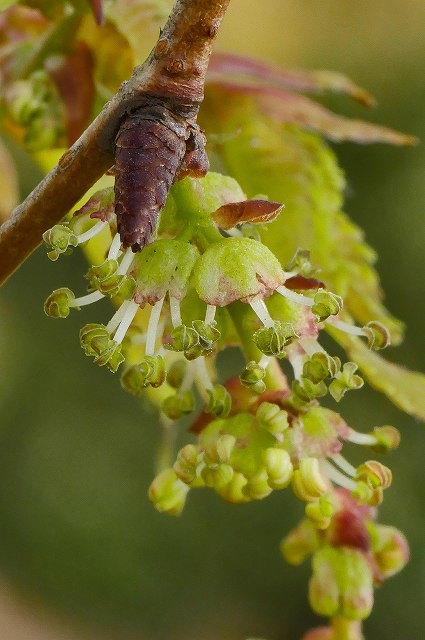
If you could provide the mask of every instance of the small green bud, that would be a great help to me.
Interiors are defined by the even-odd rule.
[[[233,450],[236,443],[236,438],[230,434],[225,434],[215,439],[217,440],[211,439],[207,444],[205,451],[205,461],[207,465],[222,463],[228,463],[230,459]]]
[[[335,512],[335,508],[331,497],[329,494],[325,494],[315,501],[307,504],[305,508],[305,514],[314,524],[318,529],[325,529],[329,526],[331,519]]]
[[[386,489],[391,485],[392,479],[392,473],[390,469],[377,461],[371,460],[362,464],[357,468],[356,479],[366,483],[371,489]]]
[[[145,388],[149,386],[156,388],[163,384],[165,377],[165,363],[163,357],[158,355],[156,356],[145,356],[142,362],[132,366],[125,371],[121,378],[122,387],[128,392],[136,396],[140,396]]]
[[[167,417],[172,420],[178,420],[184,415],[190,414],[195,409],[195,399],[193,393],[189,390],[176,393],[167,397],[163,402],[161,408]]]
[[[204,355],[208,353],[212,350],[215,343],[220,339],[221,335],[220,331],[216,327],[216,323],[207,324],[205,321],[200,320],[196,320],[192,322],[193,329],[197,332],[199,344],[202,349]]]
[[[343,301],[341,297],[323,289],[319,289],[314,297],[314,303],[312,307],[312,311],[316,317],[318,322],[324,321],[332,315],[336,315],[343,309]]]
[[[265,450],[263,457],[268,478],[268,485],[275,490],[282,489],[288,486],[291,480],[293,472],[293,466],[291,462],[289,454],[286,450],[273,448],[269,448]]]
[[[211,389],[207,389],[207,391],[209,398],[205,411],[212,414],[218,418],[225,418],[230,412],[232,404],[231,396],[224,386],[215,383]]]
[[[326,384],[322,381],[317,384],[314,383],[309,379],[301,375],[300,380],[294,380],[292,384],[292,389],[293,393],[298,401],[302,403],[307,403],[316,398],[322,397],[327,394],[327,389]]]
[[[360,504],[366,504],[373,507],[378,506],[382,503],[383,499],[383,489],[379,487],[374,489],[367,482],[361,481],[356,482],[356,488],[353,490],[352,495],[357,498]]]
[[[266,469],[262,469],[255,474],[249,477],[247,484],[243,487],[243,492],[249,499],[254,500],[259,500],[263,499],[268,496],[272,492],[272,488],[270,485],[268,475]]]
[[[263,327],[257,330],[253,335],[253,341],[261,352],[268,356],[284,357],[286,354],[284,348],[296,339],[297,335],[295,332],[292,324],[276,321],[273,327]]]
[[[358,366],[353,362],[348,362],[343,365],[342,371],[337,374],[329,386],[329,392],[336,401],[339,402],[348,390],[354,390],[359,389],[363,386],[364,382],[360,376],[355,374],[358,368]]]
[[[228,464],[219,464],[209,467],[204,467],[201,474],[206,486],[219,490],[224,487],[228,485],[232,480],[234,473],[233,468]]]
[[[119,295],[123,298],[131,298],[135,289],[135,283],[134,278],[124,275],[117,275],[118,264],[117,260],[111,259],[99,265],[91,267],[86,275],[92,289],[96,289],[104,295],[112,298]]]
[[[368,340],[368,345],[369,349],[378,350],[385,348],[391,344],[391,337],[389,332],[387,328],[381,323],[377,321],[371,321],[363,328],[363,332],[366,336]]]
[[[235,504],[239,504],[244,503],[248,501],[248,497],[244,494],[243,490],[247,482],[246,478],[243,474],[238,472],[234,472],[231,480],[226,484],[222,486],[218,487],[216,486],[215,488],[218,494],[226,501]]]
[[[61,254],[67,254],[71,252],[70,247],[74,247],[78,246],[78,240],[76,236],[70,228],[63,224],[58,224],[45,232],[42,237],[44,242],[50,250],[47,255],[51,261],[56,261]]]
[[[321,472],[318,459],[313,457],[302,458],[299,464],[299,469],[294,471],[292,479],[292,488],[295,495],[301,500],[307,502],[311,502],[325,494],[328,490],[328,484]]]
[[[380,427],[375,427],[370,435],[376,436],[377,443],[371,447],[374,452],[381,453],[385,453],[398,447],[400,442],[400,432],[395,427],[391,426],[384,426]]]
[[[320,544],[320,538],[316,527],[308,520],[304,520],[284,538],[282,540],[280,544],[280,550],[283,557],[290,565],[299,565],[308,557],[314,553]]]
[[[263,402],[259,406],[256,412],[256,417],[262,427],[274,435],[282,434],[289,426],[288,417],[288,413],[280,408],[277,404],[267,402]]]
[[[258,364],[258,363],[254,361],[249,361],[240,376],[240,380],[243,385],[253,390],[257,393],[262,393],[266,388],[263,378],[265,377],[265,369]]]
[[[149,488],[148,496],[158,511],[167,513],[175,516],[180,515],[184,507],[189,487],[179,479],[173,469],[166,469],[159,474],[153,481]]]
[[[164,347],[169,350],[181,352],[181,351],[185,352],[188,351],[199,344],[199,336],[195,329],[182,325],[174,328],[170,335],[170,340],[164,343]]]
[[[379,571],[381,580],[390,577],[394,575],[404,568],[409,559],[409,547],[405,536],[397,529],[391,526],[381,525],[372,523],[369,528],[369,533],[371,537],[373,556]]]
[[[290,272],[296,271],[305,277],[310,277],[316,273],[317,269],[313,268],[310,259],[311,256],[310,251],[298,248],[294,255],[291,259],[285,266],[285,271]]]
[[[309,584],[309,600],[314,611],[320,615],[330,617],[339,616],[353,620],[365,619],[370,614],[373,604],[373,577],[368,561],[360,551],[346,547],[335,548],[330,546],[325,546],[315,552],[312,563],[313,575]]]
[[[341,367],[341,363],[339,357],[332,357],[324,352],[316,352],[304,363],[303,370],[303,376],[315,384],[317,384],[329,377],[334,377],[339,371]]]
[[[92,323],[83,327],[80,331],[80,341],[81,345],[84,350],[86,355],[94,357],[94,362],[100,366],[107,366],[109,370],[115,373],[118,369],[120,365],[125,359],[121,351],[122,345],[117,343],[111,339],[110,335],[105,326],[100,324]]]
[[[47,316],[55,318],[64,318],[68,317],[70,310],[72,301],[75,301],[75,294],[69,289],[64,287],[54,291],[49,295],[44,304],[44,311]],[[79,307],[72,307],[77,309]]]
[[[200,460],[200,456],[196,448],[193,444],[188,444],[181,449],[178,453],[176,461],[173,468],[177,476],[186,484],[191,484],[195,479],[197,475],[197,470]]]
[[[168,384],[177,390],[180,387],[184,379],[188,364],[185,360],[179,359],[172,363],[169,368],[167,374],[166,379]]]

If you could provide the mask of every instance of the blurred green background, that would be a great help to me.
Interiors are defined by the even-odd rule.
[[[276,493],[262,502],[235,507],[224,504],[209,491],[192,492],[182,516],[176,520],[156,512],[146,498],[160,435],[154,414],[121,391],[118,378],[96,368],[82,354],[78,344],[79,326],[94,319],[91,309],[72,316],[65,323],[51,321],[43,315],[42,302],[52,289],[65,285],[80,292],[86,265],[79,251],[53,265],[39,249],[0,291],[1,422],[0,439],[0,563],[3,579],[0,595],[0,638],[7,640],[93,639],[152,640],[241,640],[254,635],[272,640],[294,640],[319,620],[310,613],[305,592],[310,567],[286,567],[277,550],[280,539],[299,519],[303,507],[287,492]],[[425,138],[425,3],[421,0],[232,0],[219,40],[219,47],[276,61],[289,67],[328,68],[346,73],[375,94],[381,106],[371,113],[338,97],[326,102],[332,107],[355,117],[363,117]],[[423,254],[425,246],[425,146],[410,149],[346,144],[335,147],[348,179],[346,211],[366,230],[366,237],[381,257],[378,264],[389,308],[408,324],[406,342],[388,356],[415,369],[423,369],[425,293]],[[402,431],[402,446],[388,460],[395,477],[381,510],[381,521],[403,528],[412,547],[412,561],[405,570],[377,591],[375,611],[365,626],[368,639],[406,640],[424,638],[425,559],[424,548],[425,484],[422,456],[425,427],[395,409],[387,400],[367,388],[342,403],[341,411],[353,425],[363,431],[376,424],[394,424]],[[40,176],[15,149],[20,160],[22,196],[35,184]]]

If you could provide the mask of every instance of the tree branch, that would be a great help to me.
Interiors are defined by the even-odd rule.
[[[56,166],[14,211],[9,219],[0,228],[0,284],[7,279],[41,242],[43,232],[61,220],[95,182],[110,168],[114,161],[114,143],[121,119],[129,109],[138,105],[152,95],[165,99],[187,111],[189,117],[196,117],[202,99],[206,72],[214,41],[230,0],[177,0],[157,43],[145,63],[135,69],[131,78],[123,84],[117,93],[105,106],[102,111],[76,142],[61,158]]]

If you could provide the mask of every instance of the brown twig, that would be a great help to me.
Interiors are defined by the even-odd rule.
[[[173,10],[156,45],[144,64],[136,68],[131,78],[123,84],[117,93],[105,106],[101,112],[83,134],[61,158],[56,166],[14,211],[9,220],[0,227],[0,284],[8,278],[41,242],[43,232],[61,220],[90,187],[113,165],[114,140],[123,115],[146,100],[146,96],[154,95],[176,104],[193,119],[196,115],[202,100],[206,72],[214,41],[230,0],[177,0]]]

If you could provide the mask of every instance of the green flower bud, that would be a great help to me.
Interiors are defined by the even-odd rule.
[[[364,382],[360,376],[355,374],[358,368],[358,366],[353,362],[348,362],[343,365],[342,371],[337,374],[329,386],[329,392],[336,401],[339,402],[348,390],[354,390],[359,389],[363,386]]]
[[[282,434],[289,426],[288,419],[288,413],[280,408],[277,404],[267,402],[263,402],[259,406],[256,412],[256,417],[262,427],[274,435]]]
[[[285,271],[290,272],[296,271],[297,272],[305,277],[310,277],[316,273],[317,269],[313,268],[310,259],[310,251],[298,248],[294,255],[291,259],[285,266]]]
[[[92,289],[96,289],[104,295],[112,298],[119,295],[123,298],[131,298],[135,289],[135,283],[134,278],[124,275],[117,275],[116,272],[119,266],[117,260],[107,260],[100,265],[92,266],[86,275]]]
[[[305,514],[314,524],[318,529],[327,529],[335,512],[335,508],[331,497],[329,494],[325,494],[318,499],[317,501],[308,503],[305,509]]]
[[[217,440],[212,439],[206,444],[204,461],[208,465],[222,463],[228,463],[230,459],[233,450],[236,443],[236,438],[230,434],[225,434],[215,439]]]
[[[327,394],[327,389],[326,384],[322,381],[317,384],[314,383],[309,379],[303,376],[301,376],[300,380],[294,380],[292,384],[292,390],[296,400],[300,401],[302,403],[307,403],[316,398],[322,397]]]
[[[295,565],[299,565],[308,557],[314,553],[320,544],[319,534],[316,527],[308,520],[304,520],[284,538],[282,540],[280,544],[280,550],[285,560],[290,564]]]
[[[385,453],[398,447],[400,442],[400,433],[395,427],[389,426],[384,426],[380,427],[375,427],[370,435],[375,436],[377,443],[371,447],[374,452],[381,453]]]
[[[80,341],[81,345],[84,350],[86,355],[94,357],[94,362],[100,366],[107,366],[109,370],[115,373],[118,369],[120,365],[125,359],[121,351],[122,345],[117,343],[111,339],[110,335],[105,326],[100,324],[92,323],[83,327],[80,331]]]
[[[272,492],[272,488],[269,483],[268,475],[266,470],[262,469],[255,474],[249,477],[247,483],[243,488],[243,492],[249,499],[254,500],[259,500],[263,499],[268,496]]]
[[[324,321],[332,315],[336,315],[343,309],[343,301],[341,297],[323,289],[319,289],[314,297],[314,303],[312,307],[312,311],[316,317],[318,322]]]
[[[211,389],[207,389],[207,391],[209,398],[205,411],[212,414],[218,418],[225,418],[230,412],[232,404],[231,396],[224,386],[215,383]]]
[[[140,305],[147,303],[152,305],[164,297],[168,291],[171,297],[181,300],[185,297],[194,266],[199,254],[198,250],[191,243],[168,239],[160,239],[151,243],[135,256],[129,274],[136,280],[136,288],[134,299]]]
[[[238,472],[234,472],[232,478],[228,483],[224,485],[219,487],[215,486],[217,493],[227,502],[235,504],[239,504],[243,503],[248,502],[248,497],[244,494],[243,490],[246,484],[247,484],[247,480],[243,474]]]
[[[178,420],[184,415],[190,414],[195,409],[195,399],[193,393],[189,390],[176,393],[167,397],[163,402],[161,408],[167,417],[172,420]]]
[[[302,458],[299,464],[299,469],[294,471],[292,479],[292,488],[295,495],[302,501],[311,502],[323,495],[328,491],[328,484],[321,472],[318,459],[313,457]]]
[[[178,453],[176,461],[174,464],[173,468],[177,476],[186,484],[190,484],[197,478],[197,470],[200,460],[200,456],[196,448],[193,444],[188,444],[181,449]]]
[[[69,288],[61,288],[54,291],[49,295],[44,304],[44,311],[47,316],[55,318],[64,318],[68,317],[70,310],[72,301],[75,301],[75,295]],[[78,309],[78,307],[72,307]]]
[[[364,463],[357,468],[356,479],[366,483],[371,489],[386,489],[391,485],[392,479],[392,473],[390,469],[377,461],[372,460]]]
[[[381,580],[386,579],[397,573],[403,569],[409,559],[409,547],[405,536],[397,529],[391,526],[381,525],[372,523],[369,528],[369,531],[371,539],[373,555],[378,568]]]
[[[253,341],[261,352],[268,356],[284,357],[286,354],[283,348],[295,340],[297,336],[293,328],[293,324],[276,321],[273,327],[262,327],[253,334]]]
[[[188,366],[186,360],[180,359],[172,363],[169,368],[167,374],[166,379],[168,384],[177,390],[181,386]]]
[[[249,361],[240,376],[240,380],[243,385],[254,390],[257,393],[262,393],[266,387],[263,379],[265,376],[265,369],[258,364],[258,363],[254,361]]]
[[[329,377],[334,377],[339,371],[341,367],[341,363],[339,357],[332,357],[324,352],[316,352],[304,363],[303,370],[303,377],[308,379],[315,384],[317,384]]]
[[[173,469],[166,469],[157,476],[149,487],[148,496],[158,511],[167,513],[175,516],[180,515],[184,507],[189,487],[179,479]]]
[[[165,381],[165,363],[163,357],[158,355],[156,356],[145,356],[142,362],[132,366],[125,371],[121,378],[121,382],[122,386],[125,390],[133,395],[138,396],[142,395],[144,389],[150,386],[157,388]]]
[[[374,490],[367,482],[361,481],[357,481],[355,490],[353,490],[352,495],[357,498],[360,504],[366,504],[373,507],[378,506],[382,503],[383,499],[383,489],[379,487]]]
[[[233,468],[228,464],[219,464],[209,467],[204,467],[201,474],[206,486],[214,489],[219,490],[227,486],[232,480],[234,473]]]
[[[268,248],[259,242],[246,238],[226,238],[211,245],[196,263],[194,274],[195,287],[200,298],[208,304],[216,306],[225,306],[237,300],[248,301],[257,296],[264,297],[273,291],[284,282],[284,274],[278,261]]]
[[[367,560],[360,551],[346,547],[337,548],[326,546],[315,552],[312,563],[313,575],[309,584],[309,600],[314,611],[320,615],[330,617],[339,616],[353,620],[365,619],[370,614],[373,604],[373,579],[370,567]]]
[[[188,327],[185,325],[181,325],[175,328],[174,328],[170,335],[170,340],[164,343],[164,347],[169,350],[181,352],[181,351],[186,352],[191,350],[193,346],[198,346],[199,342],[199,336],[195,329]]]
[[[282,489],[288,486],[291,480],[293,472],[293,467],[288,452],[282,449],[272,448],[267,448],[264,453],[264,459],[265,467],[268,477],[268,485],[275,490]]]
[[[58,224],[45,232],[42,237],[44,242],[50,250],[47,255],[51,261],[56,261],[61,254],[69,254],[72,250],[69,248],[78,246],[78,240],[76,236],[70,228],[63,224]]]
[[[391,337],[389,332],[387,328],[381,323],[377,321],[371,321],[363,328],[363,332],[366,336],[368,340],[368,345],[369,349],[378,350],[385,348],[391,344]]]

